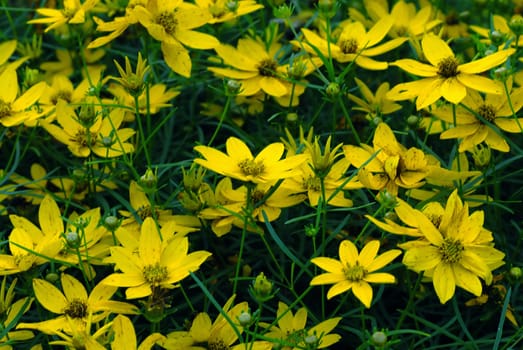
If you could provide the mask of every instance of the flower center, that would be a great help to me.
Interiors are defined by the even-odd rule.
[[[91,147],[95,145],[96,144],[97,134],[92,132],[90,132],[86,129],[80,129],[73,138],[70,138],[70,141],[78,144],[83,147]]]
[[[487,121],[491,123],[495,120],[496,116],[496,112],[494,106],[489,104],[484,104],[478,107],[477,113],[483,118]]]
[[[87,317],[88,313],[87,311],[88,307],[87,303],[83,300],[79,299],[74,299],[69,302],[69,304],[64,308],[63,313],[66,315],[74,319],[79,319]]]
[[[441,60],[438,64],[438,74],[443,77],[445,78],[449,78],[454,77],[459,74],[458,70],[458,66],[459,66],[458,62],[455,57],[450,56]]]
[[[238,165],[240,169],[243,173],[245,175],[258,176],[264,172],[265,168],[264,164],[261,162],[257,162],[251,159],[246,159],[238,163]]]
[[[310,190],[318,192],[321,190],[321,179],[316,176],[312,176],[312,174],[309,178],[304,181],[304,187],[308,189],[306,190]]]
[[[347,279],[348,280],[354,282],[360,281],[365,277],[366,273],[366,271],[362,266],[358,265],[353,265],[355,266],[347,266],[344,270],[345,275]]]
[[[163,266],[158,263],[153,264],[155,265],[147,265],[144,267],[142,272],[145,280],[150,284],[153,285],[157,285],[167,279],[168,275],[168,271],[166,266]]]
[[[142,205],[136,210],[137,214],[140,218],[142,221],[149,217],[153,217],[153,211],[150,205]],[[154,215],[157,219],[158,218],[159,212],[156,210],[155,209]]]
[[[353,54],[357,52],[358,50],[358,43],[356,39],[352,38],[351,38],[341,42],[339,46],[340,46],[341,50],[344,54]]]
[[[251,194],[251,199],[254,204],[261,202],[262,199],[264,198],[265,194],[263,191],[258,190],[254,190]]]
[[[273,77],[276,76],[277,63],[275,60],[271,59],[265,59],[258,64],[258,70],[260,75],[265,76]]]
[[[0,99],[0,119],[9,116],[11,113],[11,107],[10,103],[8,103]]]
[[[223,16],[228,12],[224,7],[225,6],[219,6],[221,5],[215,3],[215,4],[209,6],[209,11],[211,15],[215,18],[219,18]]]
[[[227,350],[229,349],[229,345],[228,347],[223,340],[219,339],[216,340],[208,343],[208,345],[207,349],[212,350]]]
[[[71,102],[71,98],[72,96],[71,92],[63,90],[59,91],[58,91],[52,96],[51,101],[53,104],[57,104],[57,102],[61,99],[66,101],[67,102]]]
[[[459,240],[455,240],[451,238],[446,238],[443,242],[439,249],[441,254],[441,258],[443,262],[450,263],[455,263],[460,261],[462,256],[462,252],[464,251],[464,246]]]
[[[166,33],[172,35],[175,33],[176,29],[178,23],[174,15],[174,12],[170,12],[166,11],[161,13],[156,17],[156,23],[157,23],[163,27]]]

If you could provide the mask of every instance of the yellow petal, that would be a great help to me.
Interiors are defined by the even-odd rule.
[[[147,217],[142,224],[141,231],[139,247],[139,252],[140,258],[145,266],[148,265],[154,265],[160,261],[161,251],[161,242],[160,233],[156,224],[152,217]]]
[[[43,307],[52,312],[56,314],[62,314],[69,303],[65,297],[55,286],[48,282],[44,280],[40,279],[33,279],[33,289],[36,297],[39,302]]]
[[[476,90],[487,93],[494,94],[501,94],[505,91],[502,83],[498,81],[495,81],[485,77],[476,75],[460,73],[456,77],[458,81],[467,87]]]
[[[360,252],[360,253],[357,260],[360,266],[366,267],[372,263],[378,252],[380,246],[380,242],[377,240],[372,240],[365,244],[365,245]]]
[[[434,268],[437,264],[441,262],[441,254],[438,248],[433,246],[426,246],[424,247],[412,248],[407,250],[404,255],[403,259],[403,263],[410,269],[418,272],[428,270]]]
[[[441,94],[445,99],[454,104],[457,104],[463,100],[467,94],[466,87],[460,83],[458,79],[454,78],[450,78],[443,80],[443,81],[440,87]]]
[[[61,277],[62,288],[65,296],[69,302],[71,302],[76,299],[87,303],[88,296],[87,292],[85,288],[82,283],[75,278],[69,275],[64,273]]]
[[[344,240],[340,243],[339,248],[339,255],[342,267],[347,265],[351,266],[355,266],[357,262],[358,256],[358,251],[355,245],[351,241],[347,240]]]
[[[442,304],[445,304],[448,300],[454,296],[455,289],[456,285],[454,276],[453,269],[450,264],[445,263],[441,263],[436,266],[434,270],[433,283],[436,293]]]
[[[442,60],[450,57],[454,57],[454,54],[446,42],[436,35],[434,34],[426,34],[422,40],[422,46],[423,52],[426,58],[433,66],[437,67]]]
[[[373,273],[369,274],[364,277],[364,281],[370,283],[391,284],[396,282],[396,278],[391,274],[387,273]]]
[[[455,276],[455,282],[457,286],[464,289],[477,296],[480,296],[482,293],[482,286],[480,281],[478,277],[473,273],[459,265],[455,265],[453,269]]]
[[[114,333],[114,339],[111,344],[112,349],[123,349],[127,348],[132,349],[136,349],[136,335],[133,324],[129,318],[121,315],[117,315],[113,321],[112,329]]]
[[[337,283],[331,287],[327,293],[327,299],[331,299],[335,296],[345,292],[351,289],[354,284],[355,283],[347,280],[344,280]]]
[[[64,227],[59,208],[54,199],[50,196],[46,195],[40,204],[39,213],[38,212],[40,226],[44,234],[49,236],[58,235],[64,233]]]
[[[171,43],[169,44],[162,42],[161,47],[164,59],[168,66],[175,72],[179,74],[184,77],[189,78],[191,74],[192,64],[191,59],[187,50],[180,44]]]
[[[363,303],[366,308],[370,308],[373,296],[373,291],[371,287],[368,283],[364,282],[355,282],[352,287],[352,291],[357,298]]]
[[[401,59],[389,64],[398,67],[407,72],[418,76],[425,77],[433,77],[437,76],[438,69],[436,67],[426,64],[420,62],[412,59]]]
[[[211,331],[212,323],[210,318],[207,313],[199,313],[194,319],[191,326],[190,331],[189,330],[191,336],[196,343],[201,343],[209,341],[211,336]]]
[[[211,35],[190,30],[177,30],[176,36],[179,41],[186,46],[197,49],[212,49],[218,46],[220,43],[215,37]]]
[[[509,49],[505,50],[502,50],[489,55],[483,58],[464,64],[458,66],[458,71],[462,73],[469,74],[475,74],[483,72],[499,65],[507,60],[507,58],[515,52],[515,49]]]

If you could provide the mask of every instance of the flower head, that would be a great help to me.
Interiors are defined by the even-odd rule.
[[[380,242],[376,240],[368,242],[359,254],[355,244],[348,240],[343,240],[339,246],[339,260],[326,257],[319,257],[311,259],[311,262],[327,272],[314,277],[309,284],[314,285],[334,284],[329,290],[327,294],[328,299],[347,291],[352,290],[355,296],[368,308],[372,305],[373,292],[369,283],[395,283],[395,277],[388,273],[375,272],[382,268],[401,254],[401,250],[390,250],[378,256],[377,255],[380,246]]]
[[[437,101],[441,97],[454,104],[458,104],[467,96],[467,88],[488,93],[499,94],[503,93],[503,84],[477,74],[484,72],[505,62],[510,55],[514,53],[514,49],[502,50],[472,62],[461,64],[447,43],[434,34],[426,34],[422,40],[422,51],[429,64],[422,63],[412,59],[401,59],[390,64],[396,66],[409,73],[423,77],[416,81],[398,84],[387,93],[387,97],[393,100],[405,100],[417,97],[416,106],[418,110],[426,107]]]

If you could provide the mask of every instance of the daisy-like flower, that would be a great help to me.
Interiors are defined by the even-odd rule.
[[[416,98],[416,108],[420,110],[434,103],[441,97],[454,104],[460,103],[467,96],[467,88],[478,91],[500,95],[504,92],[502,83],[477,74],[484,72],[505,62],[516,50],[512,49],[502,50],[472,62],[460,64],[448,44],[435,34],[426,34],[422,40],[421,46],[428,63],[422,63],[412,59],[401,59],[390,64],[398,67],[407,72],[423,78],[416,81],[397,84],[385,95],[390,99],[395,101]]]
[[[26,23],[33,24],[50,24],[45,30],[45,33],[68,23],[71,24],[80,24],[85,22],[85,16],[87,12],[94,8],[98,1],[99,0],[87,0],[83,3],[78,0],[63,0],[63,9],[40,8],[35,11],[45,17],[30,20]]]
[[[420,187],[426,182],[427,178],[452,175],[452,172],[441,168],[438,161],[430,155],[425,154],[422,150],[414,147],[407,149],[397,141],[392,131],[388,125],[384,123],[380,123],[376,128],[373,140],[374,148],[364,144],[359,146],[349,145],[343,146],[343,150],[347,159],[349,160],[351,164],[359,168],[358,173],[358,178],[363,185],[367,188],[377,190],[385,189],[392,194],[397,195],[399,187],[406,188],[415,188]]]
[[[125,247],[111,247],[111,258],[115,263],[116,269],[122,271],[112,274],[101,282],[105,284],[117,287],[126,287],[126,298],[133,299],[147,297],[161,289],[170,289],[175,288],[177,283],[199,269],[200,265],[212,254],[206,251],[198,251],[188,254],[189,243],[187,237],[176,237],[170,240],[162,240],[156,224],[152,218],[146,218],[142,224],[139,245],[137,254]]]
[[[47,86],[45,82],[41,82],[34,85],[22,94],[19,97],[19,88],[16,70],[8,68],[0,74],[0,80],[4,86],[0,91],[0,123],[5,127],[10,127],[22,124],[27,121],[35,120],[41,116],[42,112],[35,109],[31,108],[43,94]]]
[[[213,49],[219,45],[219,41],[211,35],[192,30],[207,24],[210,19],[208,15],[197,6],[193,4],[179,0],[149,0],[146,7],[140,6],[135,6],[134,11],[135,15],[153,38],[161,42],[161,49],[166,63],[173,71],[185,77],[190,77],[192,64],[188,51],[185,46],[197,49]]]
[[[505,94],[501,95],[493,94],[486,94],[484,98],[476,91],[469,91],[467,95],[463,100],[460,105],[456,107],[454,113],[452,106],[448,105],[439,106],[431,110],[431,113],[440,119],[454,126],[441,133],[440,139],[461,139],[458,152],[472,151],[474,147],[484,142],[491,148],[503,152],[508,152],[510,148],[507,142],[501,134],[490,126],[493,124],[503,131],[511,133],[523,133],[523,118],[519,118],[514,116],[523,106],[523,88],[519,87],[512,90],[508,98]]]
[[[210,17],[208,21],[209,24],[221,23],[234,20],[238,17],[245,15],[263,8],[263,5],[259,4],[254,0],[238,0],[233,2],[226,0],[195,0],[195,4],[204,11],[209,13]]]
[[[272,343],[265,341],[255,341],[248,343],[235,344],[238,339],[238,333],[243,333],[243,329],[238,320],[241,314],[248,311],[249,307],[247,302],[242,302],[233,306],[235,296],[232,296],[223,307],[219,315],[213,322],[207,313],[199,313],[194,319],[190,327],[189,331],[177,331],[169,333],[166,340],[162,345],[165,349],[189,350],[212,349],[219,349],[240,350],[244,349],[261,350],[268,350],[272,348]],[[227,315],[227,319],[222,315]],[[234,322],[231,325],[230,321]]]
[[[371,28],[367,31],[361,22],[345,22],[340,29],[340,33],[335,42],[331,42],[327,39],[308,29],[303,28],[302,31],[304,37],[303,46],[308,53],[316,55],[318,49],[324,57],[331,57],[341,63],[353,62],[362,68],[370,70],[383,70],[388,68],[388,63],[374,60],[372,57],[385,53],[398,47],[405,42],[408,38],[397,38],[390,40],[383,44],[379,44],[386,36],[393,24],[392,18],[388,16],[381,19]],[[300,43],[294,42],[292,43],[301,47]]]
[[[224,64],[233,68],[209,67],[208,70],[219,76],[234,79],[241,83],[241,88],[238,95],[247,96],[252,96],[259,92],[260,90],[273,97],[280,97],[290,93],[290,87],[283,77],[287,70],[277,62],[281,57],[281,44],[278,43],[276,38],[272,38],[271,42],[267,44],[260,38],[239,38],[236,49],[232,45],[222,44],[216,47],[215,51],[222,60]]]
[[[424,276],[431,278],[437,295],[441,303],[445,303],[454,296],[456,286],[464,289],[477,296],[482,295],[482,286],[480,278],[488,285],[492,283],[492,271],[504,264],[503,259],[505,254],[494,248],[492,233],[483,227],[484,217],[484,211],[477,211],[469,215],[468,204],[463,204],[456,190],[449,196],[445,207],[437,211],[432,211],[432,215],[428,216],[423,212],[413,209],[414,216],[410,218],[421,232],[422,238],[418,240],[400,244],[399,247],[406,250],[402,262],[410,269],[419,273],[424,271]]]
[[[351,109],[361,111],[366,113],[366,118],[371,121],[376,117],[380,118],[381,116],[393,113],[401,109],[402,106],[387,98],[386,95],[390,88],[390,84],[387,82],[382,83],[378,88],[374,95],[372,92],[364,82],[355,77],[355,81],[363,98],[363,99],[349,93],[347,97],[357,105]]]
[[[243,141],[235,137],[229,137],[226,142],[226,154],[211,147],[201,145],[193,148],[202,155],[204,159],[198,158],[193,161],[202,166],[219,174],[233,178],[244,182],[261,183],[273,183],[278,180],[296,175],[296,167],[308,159],[306,155],[295,155],[281,159],[285,150],[284,144],[279,142],[273,143],[267,146],[254,158],[250,150]]]
[[[16,328],[23,329],[35,329],[48,334],[63,330],[68,333],[72,331],[71,323],[81,328],[85,328],[88,322],[97,322],[103,320],[109,313],[128,314],[138,314],[139,311],[137,307],[128,303],[109,300],[117,290],[117,288],[100,283],[95,286],[89,296],[83,284],[75,278],[65,273],[61,275],[61,284],[63,292],[46,280],[40,279],[33,279],[33,289],[37,300],[44,308],[60,316],[52,319],[35,323],[20,323]]]
[[[328,299],[345,292],[351,290],[358,299],[363,303],[366,308],[370,308],[373,296],[373,290],[369,283],[395,283],[396,279],[392,274],[380,272],[375,272],[392,261],[401,254],[400,250],[393,249],[377,256],[380,245],[379,241],[375,240],[368,242],[359,253],[354,243],[348,240],[343,240],[339,246],[339,256],[340,260],[326,257],[319,257],[311,259],[311,262],[327,272],[314,277],[309,284],[316,285],[334,284],[329,290],[327,294]]]
[[[268,338],[273,338],[276,343],[278,338],[284,345],[280,348],[283,350],[295,350],[307,348],[311,343],[315,345],[314,349],[321,349],[326,348],[336,343],[341,340],[341,336],[332,332],[341,320],[341,316],[325,320],[310,328],[306,328],[308,312],[305,307],[300,308],[294,315],[287,305],[279,301],[277,313],[277,326],[272,326],[269,324],[263,323],[259,324],[269,330],[263,335]]]
[[[43,121],[42,125],[58,142],[65,144],[74,156],[84,158],[89,156],[93,151],[98,157],[107,158],[117,157],[134,151],[134,146],[127,141],[136,133],[132,128],[125,128],[119,129],[124,119],[124,109],[120,108],[113,108],[107,117],[95,114],[94,108],[87,105],[83,106],[78,116],[74,109],[68,107],[64,101],[60,101],[56,108],[57,121],[60,127],[54,124]]]

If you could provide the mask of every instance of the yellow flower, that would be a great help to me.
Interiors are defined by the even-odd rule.
[[[403,37],[414,38],[422,35],[430,31],[441,22],[439,19],[433,19],[433,10],[431,5],[424,5],[418,12],[414,3],[407,3],[403,0],[397,1],[389,12],[387,2],[371,1],[364,1],[365,7],[370,17],[376,20],[378,20],[389,15],[393,18],[393,24],[389,32],[390,37]]]
[[[42,279],[33,279],[33,289],[37,300],[45,309],[60,316],[53,319],[34,323],[20,323],[16,328],[29,329],[35,329],[48,334],[52,334],[57,331],[64,331],[70,334],[73,324],[81,328],[85,328],[88,322],[97,322],[103,320],[109,313],[138,314],[139,309],[136,306],[123,302],[109,300],[117,290],[117,288],[100,283],[95,286],[89,296],[83,284],[75,278],[65,273],[61,275],[61,282],[63,293],[51,283]]]
[[[422,234],[422,239],[398,245],[406,251],[403,258],[403,263],[410,269],[417,272],[424,272],[424,276],[431,278],[437,295],[441,303],[445,303],[454,296],[456,286],[464,289],[477,296],[481,296],[482,288],[480,277],[488,286],[492,281],[492,270],[504,264],[503,259],[505,254],[494,248],[492,233],[483,227],[484,215],[483,211],[477,211],[469,215],[469,209],[467,203],[463,204],[456,189],[448,198],[445,208],[438,210],[439,214],[428,216],[421,212],[414,209],[414,216],[409,220],[416,221],[416,225]]]
[[[240,350],[244,349],[261,350],[268,350],[272,348],[272,343],[265,341],[255,341],[248,343],[244,343],[233,345],[238,339],[238,334],[243,333],[243,328],[239,323],[238,319],[241,313],[249,310],[248,302],[242,302],[233,306],[235,296],[232,296],[223,307],[218,317],[213,322],[207,313],[199,313],[194,319],[190,327],[189,331],[178,331],[172,332],[167,335],[167,340],[161,345],[167,349],[186,350],[199,350],[203,348],[212,349],[219,349]],[[227,318],[222,315],[227,315]]]
[[[134,8],[134,13],[140,22],[154,39],[161,41],[161,49],[166,63],[173,71],[185,77],[190,77],[192,64],[188,51],[185,46],[197,49],[211,49],[219,46],[219,41],[211,35],[192,30],[202,26],[209,21],[209,15],[204,12],[197,6],[180,0],[149,0],[146,8],[139,5]]]
[[[138,251],[138,255],[126,247],[111,247],[111,258],[115,263],[116,267],[122,273],[114,273],[103,280],[104,284],[117,287],[128,287],[126,291],[126,298],[131,299],[141,298],[154,294],[159,288],[174,289],[177,283],[199,269],[200,265],[212,254],[206,251],[198,251],[188,254],[189,243],[187,237],[176,237],[169,241],[161,238],[156,224],[152,218],[147,217],[142,224]]]
[[[31,121],[40,117],[43,113],[31,107],[38,101],[38,100],[44,92],[47,86],[45,82],[41,82],[34,85],[22,94],[19,97],[19,88],[16,70],[8,68],[0,74],[0,80],[3,85],[1,90],[0,88],[0,124],[6,127],[10,127],[22,124],[27,121]]]
[[[83,4],[78,0],[63,0],[63,9],[40,8],[35,11],[45,17],[31,20],[26,23],[33,24],[41,23],[46,24],[50,24],[45,30],[45,32],[59,27],[67,23],[72,24],[77,24],[84,23],[86,12],[90,11],[96,4],[99,0],[86,0]]]
[[[510,45],[519,47],[523,46],[523,37],[515,34],[511,29],[506,19],[499,15],[493,14],[491,22],[492,26],[491,28],[485,28],[475,25],[470,25],[470,29],[478,34],[482,37],[481,41],[498,47],[504,46],[510,42]],[[518,40],[516,43],[516,38]]]
[[[207,22],[211,24],[221,23],[234,20],[236,18],[258,10],[264,7],[263,5],[257,4],[255,0],[237,0],[233,2],[226,0],[195,0],[195,4],[204,11],[208,13],[210,18]]]
[[[259,92],[260,90],[273,97],[281,97],[290,93],[290,84],[284,80],[284,75],[287,71],[278,62],[282,52],[281,45],[277,41],[278,36],[266,44],[261,38],[239,38],[236,49],[232,45],[222,44],[216,47],[215,51],[222,60],[224,64],[233,68],[208,67],[208,70],[219,76],[234,79],[242,84],[238,95],[245,96],[252,96]]]
[[[159,333],[153,333],[149,335],[143,340],[139,346],[137,346],[136,332],[132,322],[128,317],[121,315],[117,315],[112,322],[112,330],[114,334],[114,338],[111,344],[111,349],[118,350],[128,349],[129,350],[150,350],[156,344],[161,345],[167,338]]]
[[[461,139],[458,152],[472,151],[474,147],[484,142],[491,148],[503,152],[507,152],[511,149],[504,137],[500,134],[498,130],[494,130],[491,126],[493,124],[503,131],[514,133],[523,133],[523,118],[518,118],[514,116],[523,106],[523,88],[519,87],[512,90],[508,99],[506,94],[501,95],[493,94],[486,94],[484,98],[477,91],[469,91],[467,95],[463,100],[460,105],[456,107],[454,113],[452,107],[448,105],[438,106],[430,111],[432,114],[444,121],[454,125],[440,135],[440,139],[452,139],[457,138]]]
[[[266,323],[260,323],[261,326],[268,329],[268,332],[263,335],[266,337],[276,339],[272,342],[277,343],[279,339],[282,343],[281,350],[296,350],[305,348],[312,343],[315,345],[314,349],[321,349],[329,347],[341,340],[341,336],[337,334],[330,334],[341,320],[341,316],[325,320],[310,328],[306,329],[307,317],[308,312],[305,307],[300,308],[294,315],[287,305],[282,302],[278,302],[277,321],[278,326],[272,326]]]
[[[380,85],[376,91],[375,96],[364,82],[357,78],[355,80],[363,99],[349,93],[347,97],[358,105],[351,109],[361,111],[367,113],[366,118],[371,121],[376,117],[380,118],[381,116],[393,113],[401,109],[403,107],[386,97],[386,95],[390,86],[388,82],[385,82]]]
[[[398,38],[390,40],[384,44],[378,45],[386,36],[393,24],[392,18],[388,16],[378,21],[368,32],[362,23],[358,22],[345,22],[342,24],[341,31],[335,42],[331,42],[312,31],[303,27],[302,32],[305,38],[303,45],[306,51],[312,54],[317,54],[316,49],[325,57],[331,57],[340,63],[353,62],[362,68],[370,70],[383,70],[388,68],[387,62],[380,62],[370,58],[385,53],[396,48],[406,41],[408,38]],[[300,46],[299,42],[294,44]]]
[[[131,143],[127,142],[135,133],[134,129],[128,128],[119,129],[123,121],[124,115],[124,109],[120,108],[113,108],[107,116],[102,116],[96,113],[93,106],[84,105],[78,115],[73,109],[66,105],[65,101],[60,101],[56,107],[57,121],[60,126],[43,121],[42,126],[58,141],[66,145],[73,155],[77,157],[88,157],[93,151],[98,157],[107,158],[117,157],[134,151],[134,147]]]
[[[198,158],[193,161],[202,166],[219,174],[246,182],[271,184],[281,179],[293,176],[297,173],[296,167],[305,161],[307,157],[306,155],[296,155],[281,159],[285,149],[283,143],[277,142],[266,146],[255,158],[243,141],[235,137],[229,137],[226,142],[226,146],[227,154],[210,147],[201,145],[193,148],[204,157],[204,159]]]
[[[514,53],[514,49],[502,50],[472,62],[460,64],[448,44],[440,38],[434,34],[426,34],[422,40],[422,51],[429,63],[422,63],[412,59],[401,59],[390,64],[396,66],[409,73],[423,78],[416,81],[398,84],[387,93],[388,98],[395,101],[416,98],[416,106],[418,110],[422,109],[434,103],[441,97],[454,104],[460,103],[467,96],[467,88],[493,94],[500,94],[504,91],[502,83],[490,79],[477,74],[484,72],[505,62],[510,55]]]
[[[380,242],[376,240],[368,242],[359,253],[355,245],[350,240],[343,240],[339,246],[339,256],[340,260],[326,257],[319,257],[311,259],[311,262],[327,272],[314,277],[309,284],[316,285],[334,284],[329,290],[327,294],[328,299],[345,292],[351,290],[358,299],[368,308],[370,308],[373,296],[373,291],[369,283],[395,283],[395,277],[388,273],[375,272],[384,267],[401,254],[401,250],[390,250],[378,256],[377,255],[380,246]]]

